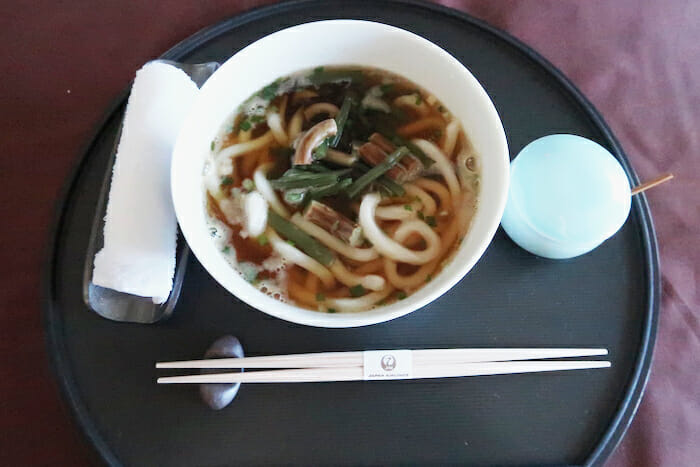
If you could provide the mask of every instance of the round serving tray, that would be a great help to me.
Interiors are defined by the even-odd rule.
[[[126,92],[109,112],[77,164],[58,209],[45,276],[44,301],[48,350],[62,391],[84,433],[105,462],[112,465],[389,464],[601,464],[614,449],[634,415],[647,381],[656,331],[660,290],[656,241],[645,196],[635,196],[629,220],[617,234],[589,255],[566,261],[553,261],[535,257],[518,248],[500,230],[483,258],[457,286],[434,303],[403,318],[370,327],[347,329],[321,329],[290,324],[251,309],[221,288],[193,258],[188,265],[180,299],[171,320],[150,326],[110,322],[87,310],[82,298],[82,272],[95,203],[124,110]],[[346,1],[296,1],[254,10],[200,31],[161,56],[185,62],[222,61],[257,38],[292,25],[320,19],[350,18],[380,21],[413,31],[442,46],[466,65],[487,90],[502,118],[512,156],[531,140],[551,133],[574,133],[597,141],[618,157],[633,184],[638,181],[617,141],[596,110],[562,74],[531,49],[510,36],[460,12],[422,2]],[[392,348],[476,347],[604,347],[609,349],[613,368],[546,374],[511,375],[435,380],[243,386],[232,406],[215,413],[201,403],[195,387],[156,386],[154,361],[188,359],[201,355],[212,341],[224,334],[238,335],[249,355]]]

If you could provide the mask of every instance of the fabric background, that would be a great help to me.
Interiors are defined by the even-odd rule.
[[[138,67],[201,28],[267,1],[131,1],[113,0],[68,2],[31,0],[14,2],[0,1],[0,55],[3,70],[0,91],[0,247],[2,263],[0,293],[0,465],[86,465],[97,461],[69,417],[48,369],[40,311],[40,272],[55,199],[81,148],[109,104],[129,82]],[[611,459],[609,466],[696,466],[700,457],[700,302],[697,285],[700,256],[700,132],[700,2],[691,0],[483,1],[446,0],[440,3],[465,11],[511,33],[535,48],[564,72],[599,109],[616,134],[642,180],[664,171],[674,171],[677,179],[648,193],[660,244],[663,291],[660,324],[655,357],[648,388],[632,426]]]

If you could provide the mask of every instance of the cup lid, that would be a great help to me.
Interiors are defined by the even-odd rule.
[[[559,242],[581,244],[603,241],[613,235],[624,223],[629,213],[631,201],[630,186],[624,170],[611,153],[600,145],[580,136],[560,134],[540,138],[527,145],[511,164],[511,188],[510,200],[534,230],[548,239]]]

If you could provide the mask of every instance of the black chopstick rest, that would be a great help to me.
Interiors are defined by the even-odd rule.
[[[220,410],[229,405],[236,396],[240,387],[241,383],[209,383],[207,384],[200,384],[200,394],[203,401],[210,407],[215,410]],[[228,335],[220,338],[215,341],[206,352],[204,356],[205,359],[216,358],[244,358],[244,353],[243,348],[239,340],[235,336]],[[215,369],[201,369],[200,374],[207,374],[216,373],[220,371]],[[241,372],[245,370],[240,369]]]

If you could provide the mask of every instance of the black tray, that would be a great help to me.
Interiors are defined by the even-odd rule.
[[[171,320],[151,326],[110,322],[87,310],[81,296],[82,271],[94,204],[123,112],[124,97],[111,110],[78,163],[58,211],[46,273],[44,302],[49,352],[63,392],[86,436],[106,462],[113,465],[386,464],[602,464],[618,443],[638,406],[648,375],[657,324],[660,285],[655,235],[644,195],[634,197],[630,218],[618,234],[588,255],[568,261],[544,260],[520,250],[500,230],[480,263],[454,289],[428,307],[388,323],[353,329],[322,329],[294,325],[253,310],[225,292],[194,259],[189,263],[179,304]],[[512,156],[534,138],[553,133],[574,133],[596,140],[617,155],[633,183],[638,181],[614,137],[597,112],[569,81],[536,53],[508,35],[457,11],[422,3],[374,1],[305,1],[272,6],[243,14],[199,32],[164,54],[163,58],[190,62],[221,61],[252,41],[287,26],[319,19],[358,18],[389,23],[418,33],[450,51],[470,69],[491,96],[503,120]],[[154,361],[192,358],[202,354],[209,344],[224,333],[239,336],[248,355],[384,348],[547,346],[607,347],[610,351],[612,369],[427,381],[244,386],[232,406],[216,414],[200,403],[195,387],[156,386]]]

